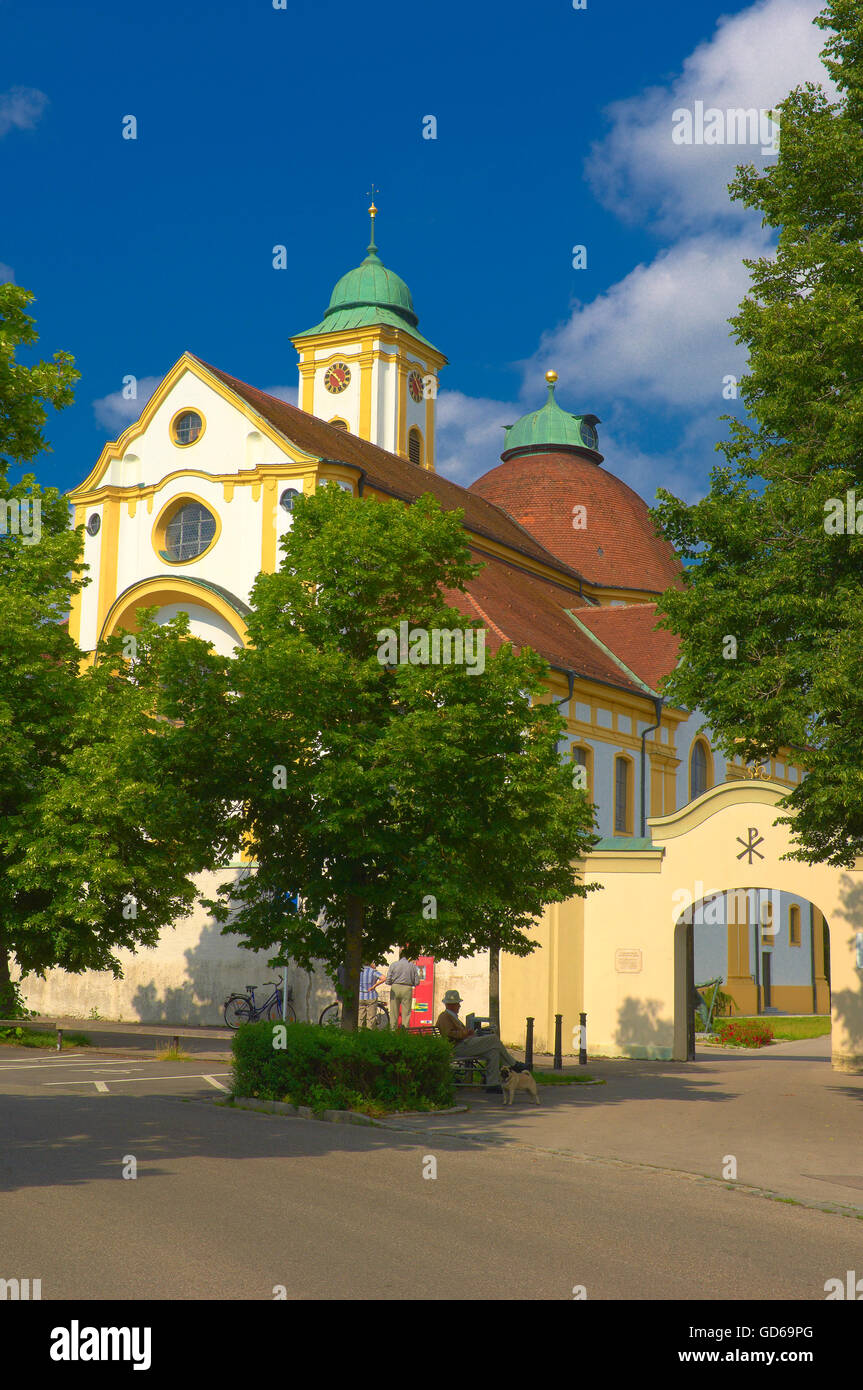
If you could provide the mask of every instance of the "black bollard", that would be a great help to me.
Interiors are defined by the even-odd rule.
[[[579,1059],[579,1065],[583,1066],[587,1064],[587,1026],[586,1024],[587,1016],[585,1012],[581,1012],[579,1016],[580,1018],[580,1036]]]
[[[525,1065],[528,1070],[532,1069],[533,1063],[533,1039],[534,1017],[527,1017],[526,1023],[525,1061]]]
[[[555,1032],[554,1055],[553,1069],[558,1071],[562,1069],[562,1015],[556,1013],[555,1018]]]

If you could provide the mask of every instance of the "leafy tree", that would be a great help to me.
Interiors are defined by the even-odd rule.
[[[535,653],[503,647],[473,675],[468,664],[401,663],[386,648],[386,629],[472,632],[475,627],[447,602],[446,592],[462,591],[473,572],[459,513],[442,512],[429,496],[409,507],[350,497],[332,485],[298,501],[279,572],[259,575],[252,596],[248,643],[231,668],[231,762],[227,795],[241,805],[237,819],[251,863],[241,880],[224,886],[213,911],[254,949],[277,948],[273,963],[293,959],[308,967],[316,957],[347,970],[343,1027],[356,1028],[360,963],[377,961],[397,943],[450,960],[496,944],[520,956],[533,949],[524,931],[547,903],[585,892],[573,864],[593,843],[591,809],[560,763],[556,748],[563,722],[552,704],[540,702],[546,665]]]
[[[189,637],[184,619],[162,628],[145,619],[134,641],[135,663],[126,659],[133,648],[118,634],[102,645],[96,661],[81,675],[82,656],[64,624],[71,597],[82,589],[81,534],[71,529],[68,505],[55,489],[42,489],[30,473],[13,486],[0,479],[0,688],[0,1017],[20,1000],[10,967],[21,977],[57,966],[73,972],[104,968],[120,975],[117,949],[156,944],[160,930],[188,908],[196,895],[191,874],[221,861],[226,811],[220,800],[219,756],[225,704],[224,663],[204,643]],[[68,354],[56,354],[55,366],[21,367],[15,363],[15,347],[35,341],[32,322],[22,311],[32,296],[12,285],[0,287],[0,446],[15,462],[27,462],[45,447],[43,402],[68,405],[75,372]]]
[[[834,0],[815,22],[831,32],[822,57],[840,95],[831,103],[820,86],[797,88],[781,105],[781,141],[777,164],[763,172],[740,167],[730,189],[733,198],[761,211],[764,224],[779,231],[776,253],[747,263],[752,285],[731,325],[749,352],[748,374],[739,383],[749,419],[730,419],[730,440],[719,446],[727,462],[713,470],[709,495],[690,507],[663,491],[654,516],[688,563],[682,588],[663,595],[664,624],[681,634],[681,661],[664,690],[680,706],[703,709],[726,754],[741,753],[748,760],[776,754],[783,745],[798,750],[810,772],[786,800],[784,818],[797,838],[794,858],[848,866],[863,852],[863,682],[860,677],[863,642],[863,263],[863,13],[858,0]]]

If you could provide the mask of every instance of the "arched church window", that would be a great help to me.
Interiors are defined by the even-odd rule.
[[[411,462],[422,467],[423,455],[423,446],[422,435],[418,428],[412,427],[408,434],[408,455]]]
[[[295,499],[301,495],[298,489],[291,487],[287,487],[281,494],[279,501],[282,508],[289,513],[293,510]]]
[[[690,801],[702,795],[708,789],[709,783],[708,749],[703,739],[698,739],[693,745],[690,762]]]
[[[614,801],[614,830],[616,834],[632,834],[632,780],[631,773],[632,765],[630,759],[619,755],[615,758]]]
[[[344,432],[351,432],[348,423],[343,419],[339,417],[335,417],[328,422],[334,427],[343,431]]]
[[[589,799],[592,793],[592,750],[582,745],[574,745],[571,750],[573,769],[572,775],[573,785],[576,789],[584,790]]]
[[[801,925],[800,908],[796,903],[789,906],[789,944],[793,946],[800,946],[801,942]]]
[[[162,557],[174,562],[187,561],[196,558],[209,548],[216,534],[217,526],[216,518],[203,504],[193,501],[181,506],[172,516],[165,527],[165,542]]]

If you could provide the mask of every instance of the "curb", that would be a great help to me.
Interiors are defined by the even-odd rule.
[[[256,1098],[240,1097],[232,1097],[232,1102],[216,1100],[212,1102],[227,1107],[230,1103],[235,1106],[267,1113],[283,1114],[332,1123],[342,1123],[374,1127],[388,1128],[387,1121],[351,1111],[325,1110],[318,1115],[308,1106],[298,1106],[285,1102],[263,1101]],[[468,1106],[456,1106],[445,1110],[414,1112],[395,1112],[387,1118],[411,1118],[453,1114],[467,1112]]]

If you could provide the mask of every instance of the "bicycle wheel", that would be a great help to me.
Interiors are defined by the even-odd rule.
[[[340,1016],[340,1005],[336,1003],[325,1008],[320,1015],[319,1024],[325,1026],[339,1026],[341,1021]]]
[[[227,1026],[232,1029],[236,1029],[242,1024],[251,1021],[252,1009],[250,1001],[246,996],[234,995],[226,1002],[224,1010],[224,1017]]]
[[[376,1011],[374,1025],[375,1029],[380,1030],[384,1030],[389,1029],[390,1023],[389,1016],[389,1012],[386,1006],[379,1002]]]
[[[273,1022],[280,1022],[293,1023],[297,1021],[295,1012],[290,1002],[287,1006],[287,1013],[283,1020],[279,1002],[274,1001],[270,1006],[266,1016],[267,1020]]]

